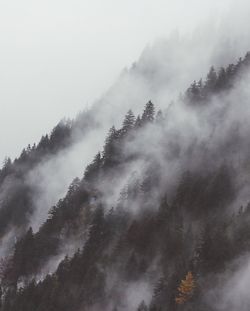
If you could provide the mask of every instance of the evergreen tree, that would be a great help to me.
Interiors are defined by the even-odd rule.
[[[178,295],[175,300],[178,305],[183,304],[189,301],[192,297],[194,292],[195,286],[195,281],[192,272],[189,271],[186,276],[185,279],[182,280],[180,285],[178,288]]]
[[[100,152],[98,152],[95,157],[91,164],[89,164],[86,168],[84,177],[89,181],[95,179],[93,178],[98,178],[99,175],[102,167],[103,161],[102,157]]]
[[[142,125],[142,121],[140,115],[138,115],[135,121],[135,128],[137,129],[141,127]]]
[[[3,166],[1,170],[0,171],[0,184],[4,179],[5,177],[11,174],[12,170],[12,162],[10,158],[8,157],[4,159]]]
[[[43,135],[37,147],[38,150],[45,150],[45,151],[49,149],[50,145],[50,143],[48,135],[45,135],[44,137]]]
[[[144,124],[148,122],[152,122],[154,121],[155,109],[154,104],[150,101],[145,105],[145,109],[144,110],[141,118],[142,124]]]
[[[26,234],[21,240],[16,243],[13,257],[13,261],[14,273],[16,282],[18,281],[19,277],[23,276],[24,277],[29,275],[35,272],[36,258],[36,251],[34,237],[33,231],[31,227],[30,227]]]
[[[216,90],[220,91],[226,88],[227,84],[227,77],[225,69],[223,67],[221,68],[220,69],[218,74],[218,78],[216,84]]]
[[[210,69],[210,70],[207,76],[205,86],[206,90],[210,92],[214,90],[215,88],[215,87],[217,80],[217,74],[213,66]]]
[[[119,135],[114,126],[113,125],[109,131],[109,132],[105,142],[103,154],[104,164],[106,166],[111,166],[116,162],[117,158],[117,147]]]
[[[132,111],[133,110],[129,110],[124,119],[122,127],[122,133],[125,134],[129,132],[133,127],[135,123],[135,117]]]
[[[234,271],[236,258],[245,258],[250,249],[250,204],[232,215],[231,208],[237,200],[235,183],[236,169],[232,160],[232,167],[224,165],[221,169],[216,159],[209,169],[202,165],[186,159],[198,150],[198,155],[207,153],[202,160],[206,160],[210,155],[209,146],[195,142],[184,155],[184,162],[178,162],[178,169],[170,167],[174,162],[164,162],[165,156],[161,154],[160,165],[156,159],[141,158],[137,156],[138,149],[130,158],[123,155],[126,144],[125,135],[132,129],[131,141],[135,136],[136,143],[144,133],[144,125],[154,120],[154,108],[150,101],[145,108],[142,119],[138,117],[136,121],[131,110],[126,115],[121,129],[117,130],[112,127],[106,140],[103,154],[98,153],[86,170],[84,179],[76,179],[70,184],[66,196],[50,209],[47,219],[35,234],[31,228],[26,232],[27,224],[33,211],[30,200],[35,194],[26,184],[26,175],[32,168],[31,162],[38,155],[55,152],[60,145],[64,145],[65,137],[69,137],[70,131],[62,126],[56,129],[51,136],[43,139],[40,149],[28,146],[20,159],[13,162],[7,160],[0,174],[0,240],[4,242],[9,236],[9,228],[15,228],[10,233],[19,237],[10,256],[0,261],[0,311],[53,311],[115,309],[124,307],[123,302],[130,288],[145,279],[152,286],[157,279],[162,276],[154,289],[154,293],[149,308],[143,300],[136,309],[141,311],[190,310],[211,310],[202,299],[225,273]],[[209,104],[209,96],[229,87],[244,67],[244,61],[250,61],[250,55],[248,59],[240,60],[237,64],[220,70],[217,77],[211,69],[204,86],[202,81],[192,83],[190,91],[198,96],[196,101]],[[66,256],[49,275],[41,277],[41,271],[62,252],[68,253],[68,249],[64,249],[65,244],[70,244],[70,254],[75,251],[75,255]],[[226,143],[226,151],[230,158],[233,143],[229,139]],[[219,150],[213,145],[212,152],[213,157]],[[122,189],[120,200],[116,203],[117,193]],[[182,176],[177,184],[174,175]],[[158,123],[162,115],[158,113],[156,119]],[[196,107],[194,112],[198,114],[201,109]],[[95,182],[100,175],[102,183]],[[110,192],[115,199],[110,200]],[[154,126],[160,130],[162,126]],[[3,198],[5,190],[8,194]],[[201,237],[197,237],[202,229]],[[139,172],[131,173],[135,169]]]

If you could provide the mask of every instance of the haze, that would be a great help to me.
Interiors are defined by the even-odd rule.
[[[146,45],[161,37],[167,37],[174,29],[184,33],[190,32],[206,20],[213,18],[219,19],[221,14],[225,14],[231,2],[226,0],[222,1],[175,0],[141,0],[133,1],[109,0],[103,1],[99,0],[85,1],[76,0],[66,1],[53,0],[37,1],[25,0],[21,1],[13,0],[1,0],[0,5],[0,162],[7,156],[16,157],[23,147],[30,143],[37,142],[42,134],[49,132],[54,125],[63,117],[73,117],[80,111],[88,106],[111,86],[124,67],[128,67],[137,60]]]

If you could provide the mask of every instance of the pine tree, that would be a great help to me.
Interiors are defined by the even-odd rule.
[[[26,148],[24,148],[21,153],[20,158],[19,156],[19,161],[24,162],[28,160],[28,154],[26,150],[24,149]]]
[[[164,277],[161,277],[157,282],[155,285],[153,293],[153,300],[152,298],[153,305],[157,305],[161,304],[164,299],[166,295],[167,283]]]
[[[216,84],[216,89],[217,91],[221,91],[221,90],[225,89],[225,88],[227,84],[227,77],[225,69],[222,67],[221,67],[218,74],[218,78]]]
[[[115,128],[116,127],[112,126],[109,131],[108,135],[105,141],[105,144],[103,154],[104,164],[107,165],[112,165],[116,157],[116,152],[117,150],[116,145],[117,147],[118,131],[117,132]]]
[[[215,87],[217,80],[217,74],[213,66],[210,69],[209,73],[208,73],[205,85],[206,90],[209,91],[213,91]]]
[[[10,167],[12,163],[11,164],[11,159],[8,157],[6,157],[3,162],[3,166],[2,170],[8,170]]]
[[[142,121],[140,115],[138,115],[135,121],[135,128],[137,128],[141,127],[142,123]]]
[[[76,193],[80,186],[81,182],[79,178],[78,177],[74,178],[74,179],[70,185],[68,189],[68,193],[67,194],[68,196],[72,196]]]
[[[10,158],[9,157],[5,158],[5,159],[3,163],[3,167],[0,171],[0,181],[4,179],[7,175],[11,173],[12,167],[12,163]]]
[[[181,280],[180,286],[178,288],[178,295],[175,299],[176,304],[183,304],[189,301],[192,297],[194,292],[195,286],[195,281],[192,272],[189,271],[186,276],[185,279]]]
[[[143,124],[147,123],[148,122],[152,122],[154,121],[155,109],[154,105],[150,100],[146,105],[142,115],[142,118],[141,119]]]
[[[98,152],[94,158],[94,159],[91,164],[89,164],[86,168],[84,176],[88,181],[92,180],[93,177],[97,178],[100,172],[103,162],[100,151]]]
[[[41,150],[45,151],[49,149],[50,143],[48,135],[45,135],[44,137],[43,135],[37,147],[38,150]]]
[[[13,257],[13,261],[14,271],[16,282],[20,276],[27,276],[32,274],[35,270],[35,262],[36,258],[35,247],[35,243],[33,231],[31,226],[25,235],[25,236],[16,243],[14,252]]]
[[[235,71],[235,65],[233,64],[229,64],[227,68],[226,69],[226,74],[228,79],[232,79],[234,75]]]
[[[122,133],[125,134],[130,131],[133,127],[135,123],[135,117],[132,111],[133,110],[129,110],[126,115],[124,119],[122,129]]]

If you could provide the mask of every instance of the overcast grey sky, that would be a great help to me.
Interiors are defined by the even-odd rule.
[[[175,29],[185,33],[190,31],[200,23],[212,16],[218,16],[227,10],[230,0],[214,1],[200,0],[75,0],[0,0],[0,162],[7,155],[13,157],[17,156],[23,147],[29,143],[37,142],[41,135],[49,131],[64,116],[72,117],[98,97],[111,85],[124,67],[128,66],[138,58],[145,46],[160,37],[165,37]]]

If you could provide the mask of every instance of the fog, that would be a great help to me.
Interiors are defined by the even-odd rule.
[[[1,52],[3,62],[0,77],[3,86],[0,103],[2,110],[0,126],[0,159],[7,155],[16,156],[25,145],[39,139],[42,134],[49,131],[63,116],[72,117],[87,106],[100,124],[98,128],[91,131],[69,149],[63,151],[56,157],[42,161],[27,177],[26,181],[34,190],[33,199],[36,210],[30,222],[36,231],[46,218],[49,208],[66,194],[70,182],[77,176],[82,177],[85,168],[97,152],[101,150],[108,130],[113,124],[119,128],[126,112],[132,108],[135,114],[141,113],[146,102],[151,98],[158,109],[166,109],[172,101],[177,99],[180,93],[185,91],[194,79],[204,78],[211,64],[218,67],[235,62],[250,49],[250,41],[247,33],[248,5],[246,1],[241,0],[237,4],[231,1],[221,1],[220,3],[191,1],[188,5],[181,1],[136,2],[136,6],[129,1],[121,6],[110,0],[104,5],[95,1],[90,4],[75,1],[72,5],[62,2],[58,8],[55,1],[49,4],[46,2],[41,5],[25,2],[22,6],[7,2],[2,4],[6,13],[1,20],[6,30],[2,34],[5,44]],[[184,120],[189,128],[189,123],[195,120],[181,108],[175,112],[178,122]],[[128,69],[120,71],[126,64]]]
[[[51,1],[35,2],[28,0],[21,1],[14,0],[10,1],[4,0],[0,4],[0,144],[0,162],[7,156],[15,157],[20,153],[21,149],[29,143],[37,142],[41,135],[49,131],[63,116],[72,117],[102,95],[114,82],[124,67],[129,67],[140,55],[145,46],[153,42],[158,38],[167,37],[174,29],[184,33],[190,33],[200,24],[212,19],[218,24],[224,16],[235,10],[231,8],[232,3],[228,0],[220,1],[202,1],[194,0],[187,2],[183,0],[175,1],[152,0],[120,1],[109,0],[104,2],[99,0],[91,1],[61,1],[55,0]],[[237,5],[244,4],[241,0]]]
[[[98,151],[102,151],[105,138],[109,129],[113,124],[119,129],[127,109],[133,109],[135,115],[142,113],[145,103],[151,98],[157,109],[162,108],[165,118],[164,124],[150,124],[124,144],[123,154],[128,156],[136,154],[139,159],[120,167],[116,176],[112,171],[103,178],[97,188],[104,194],[103,201],[108,207],[117,206],[123,190],[132,185],[136,179],[143,181],[151,164],[155,162],[160,183],[148,202],[145,211],[152,202],[157,209],[163,191],[171,192],[178,182],[181,172],[187,168],[194,172],[205,173],[215,171],[223,164],[230,165],[234,185],[229,189],[231,202],[227,207],[229,212],[237,212],[240,206],[246,206],[249,201],[249,149],[247,143],[250,131],[248,126],[249,104],[249,74],[238,79],[231,90],[211,98],[207,107],[190,107],[180,99],[179,94],[184,92],[193,80],[205,78],[211,64],[219,67],[234,63],[250,49],[250,40],[248,34],[248,20],[250,5],[245,1],[188,1],[141,1],[125,3],[109,0],[104,3],[99,1],[47,2],[35,4],[27,0],[21,4],[14,2],[2,2],[0,13],[1,38],[0,103],[0,161],[6,154],[15,157],[26,144],[38,141],[40,136],[51,129],[62,117],[74,117],[79,111],[88,107],[98,126],[92,128],[81,137],[82,133],[74,132],[71,146],[43,159],[29,172],[23,181],[32,189],[31,197],[34,210],[27,221],[36,232],[47,217],[47,212],[60,198],[64,197],[71,181],[77,176],[81,178],[87,165]],[[233,274],[224,276],[225,280],[215,290],[221,293],[221,300],[213,308],[220,310],[234,308],[249,309],[247,291],[249,271],[249,261],[248,258],[239,259],[242,269],[238,269],[238,260]],[[152,284],[146,278],[127,287],[123,294],[124,305],[120,307],[126,310],[135,309],[142,299],[149,304],[152,294]],[[60,245],[59,255],[48,259],[39,278],[43,278],[44,274],[53,272],[65,254],[72,255],[80,245],[71,241],[62,241],[66,245]],[[1,257],[9,252],[17,234],[13,227],[3,237]],[[1,189],[0,199],[11,195],[12,184],[21,182],[6,178]],[[135,217],[141,213],[140,196],[127,204]],[[120,274],[112,271],[108,274],[107,285],[112,291]],[[103,308],[95,305],[93,311]],[[213,290],[207,295],[213,298]],[[246,301],[242,308],[241,300]],[[121,284],[122,291],[125,285]]]

